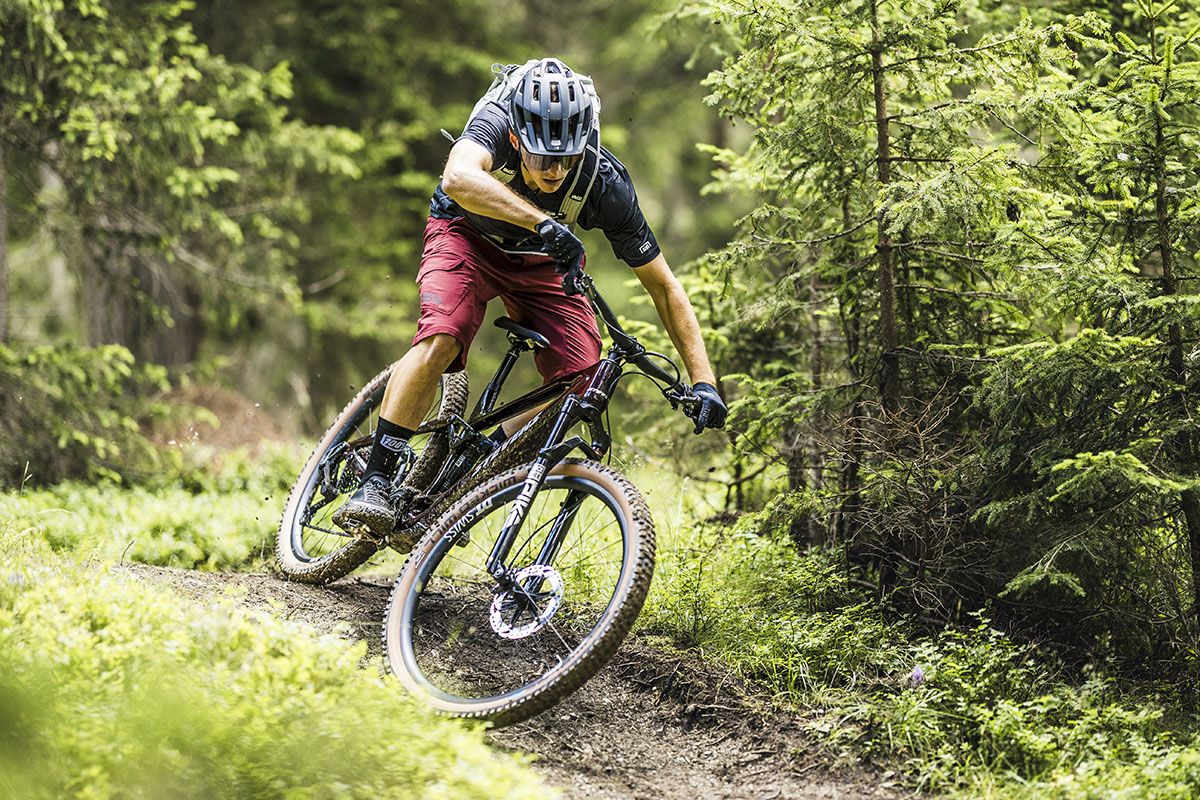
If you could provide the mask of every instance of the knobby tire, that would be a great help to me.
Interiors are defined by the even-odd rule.
[[[385,665],[407,689],[445,715],[486,719],[505,726],[544,711],[579,687],[610,659],[626,636],[647,597],[654,564],[655,541],[652,519],[644,499],[627,477],[595,461],[567,460],[551,471],[542,490],[535,497],[508,564],[515,567],[526,565],[556,524],[566,530],[563,546],[551,562],[562,583],[557,590],[551,578],[530,578],[521,590],[530,607],[521,611],[515,594],[501,592],[483,568],[495,534],[507,516],[529,470],[528,465],[511,469],[475,488],[444,513],[412,551],[391,593],[383,629]],[[497,633],[518,628],[522,622],[535,632],[514,641]],[[541,613],[557,597],[556,611]]]

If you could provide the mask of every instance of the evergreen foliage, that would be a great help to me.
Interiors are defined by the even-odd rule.
[[[1041,314],[1054,316],[1056,341],[1035,341],[994,351],[997,361],[984,370],[976,399],[990,420],[970,465],[985,501],[986,535],[1027,550],[998,573],[1013,576],[1004,595],[1029,602],[1031,610],[1049,604],[1060,610],[1058,635],[1074,641],[1116,633],[1123,653],[1141,660],[1174,659],[1189,662],[1198,634],[1195,564],[1200,563],[1200,507],[1197,503],[1196,373],[1191,355],[1196,343],[1196,149],[1200,79],[1196,12],[1166,3],[1141,3],[1131,26],[1093,14],[1068,20],[1054,31],[1079,52],[1081,68],[1070,86],[1071,102],[1046,118],[1056,132],[1047,140],[1033,180],[1054,202],[1052,211],[1022,230],[1029,242],[1024,258],[1042,267],[1024,272],[1025,283],[1050,301]]]
[[[0,662],[0,793],[9,798],[156,798],[377,797],[462,799],[547,797],[548,790],[516,760],[489,752],[479,732],[436,717],[358,667],[366,646],[349,647],[337,637],[316,637],[305,627],[245,611],[228,602],[214,607],[192,604],[165,590],[141,585],[116,573],[59,562],[5,518],[0,524],[0,647],[5,655]]]
[[[1005,3],[834,4],[782,1],[694,7],[738,36],[734,53],[707,81],[723,114],[750,124],[755,136],[746,151],[713,150],[721,170],[712,189],[753,191],[768,200],[743,220],[741,237],[699,264],[709,274],[721,364],[738,369],[744,397],[736,406],[741,459],[763,459],[785,470],[794,501],[777,501],[796,544],[827,543],[846,549],[852,568],[914,607],[951,617],[996,601],[1024,625],[1086,649],[1102,642],[1132,661],[1190,663],[1196,637],[1197,593],[1191,565],[1200,555],[1195,417],[1195,268],[1196,13],[1167,3],[1139,3],[1127,14],[1014,13]]]

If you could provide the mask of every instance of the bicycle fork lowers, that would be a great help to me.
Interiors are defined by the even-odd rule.
[[[514,502],[487,561],[487,569],[504,591],[517,591],[516,582],[506,566],[509,552],[517,540],[533,499],[541,489],[549,472],[574,450],[580,450],[592,459],[601,460],[610,447],[610,437],[602,424],[602,417],[622,372],[618,359],[611,353],[596,365],[582,394],[568,394],[564,399],[545,444],[532,463],[521,491]],[[567,531],[583,497],[576,492],[569,494],[533,564],[550,567],[561,543],[562,533]],[[566,438],[567,433],[578,422],[588,423],[592,437],[590,442],[578,435]],[[537,587],[525,586],[527,591],[537,591]]]

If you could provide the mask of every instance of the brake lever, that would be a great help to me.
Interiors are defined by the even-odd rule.
[[[663,393],[670,403],[673,409],[678,409],[682,406],[686,414],[688,409],[693,408],[700,404],[700,400],[686,384],[679,383],[672,387],[664,390]]]
[[[579,276],[575,275],[568,271],[563,275],[562,284],[562,288],[565,295],[569,296],[584,295],[585,293],[584,286]]]
[[[663,393],[671,403],[673,409],[679,409],[682,405],[682,413],[697,424],[693,433],[700,434],[704,429],[698,418],[703,401],[685,384],[681,383],[672,388],[664,390]]]

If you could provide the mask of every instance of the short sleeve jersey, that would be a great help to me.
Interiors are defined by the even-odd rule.
[[[608,239],[616,256],[632,267],[644,266],[660,254],[659,246],[640,209],[633,185],[626,169],[610,152],[601,146],[599,170],[578,216],[578,225],[587,230],[600,229]],[[554,194],[546,194],[529,187],[521,177],[519,153],[510,142],[507,114],[500,104],[494,102],[487,105],[468,123],[461,137],[483,146],[492,156],[494,173],[504,167],[517,172],[508,185],[514,192],[551,214],[560,208],[572,179],[570,175]],[[540,252],[542,240],[529,231],[506,222],[466,211],[449,197],[439,183],[431,202],[431,216],[444,219],[464,218],[501,249],[510,253]],[[585,159],[573,169],[582,169],[586,163]]]

